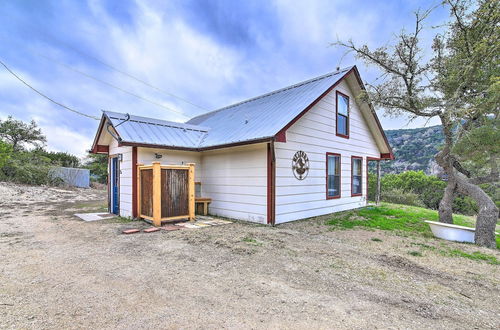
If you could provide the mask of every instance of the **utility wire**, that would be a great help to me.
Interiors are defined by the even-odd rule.
[[[35,52],[35,54],[57,64],[82,75],[88,78],[99,82],[108,86],[116,89],[122,92],[130,95],[157,106],[172,112],[174,112],[186,118],[189,118],[180,111],[170,108],[159,103],[146,98],[142,96],[128,91],[122,88],[88,74],[75,68],[63,63],[59,61],[46,56]]]
[[[88,54],[63,41],[62,41],[51,35],[41,32],[45,37],[62,45],[85,57],[90,58],[106,67],[111,69],[129,78],[138,82],[159,92],[182,101],[204,111],[210,111],[210,109],[194,103],[184,98],[159,88],[144,80],[136,77],[135,76],[105,62],[99,58],[93,55]]]
[[[21,24],[30,31],[31,34],[37,34],[42,36],[43,38],[51,40],[62,45],[83,56],[90,58],[99,63],[129,78],[134,80],[159,92],[177,99],[189,104],[202,110],[205,112],[210,110],[210,109],[194,103],[184,98],[174,94],[161,89],[142,79],[136,77],[131,74],[117,68],[107,63],[95,56],[87,53],[63,41],[48,33],[43,31],[36,27],[31,22],[23,21]],[[190,117],[184,116],[188,119]]]
[[[80,54],[90,58],[111,69],[134,80],[159,92],[177,99],[189,104],[199,109],[206,111],[210,111],[210,109],[196,104],[186,99],[161,89],[147,82],[115,67],[104,62],[98,58],[92,55],[87,54],[69,45],[66,45],[67,47]]]
[[[78,114],[82,116],[96,120],[100,120],[100,118],[90,115],[84,113],[71,108],[54,100],[46,95],[42,93],[30,85],[20,77],[11,70],[4,62],[0,60],[0,64],[5,67],[6,70],[11,73],[11,74],[25,85],[38,94],[53,103],[57,105],[74,113]]]

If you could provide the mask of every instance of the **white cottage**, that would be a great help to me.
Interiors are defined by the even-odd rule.
[[[180,165],[194,163],[194,179],[197,183],[198,198],[205,198],[210,201],[209,214],[265,224],[276,224],[365,206],[367,202],[367,162],[393,158],[393,153],[372,106],[355,97],[365,89],[355,66],[318,77],[193,118],[185,124],[112,112],[104,112],[92,147],[92,152],[109,154],[109,211],[125,217],[139,217],[140,199],[138,189],[138,164],[149,165],[157,161],[164,165]]]

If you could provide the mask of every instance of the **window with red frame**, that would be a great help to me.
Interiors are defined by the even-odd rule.
[[[352,182],[351,186],[352,190],[351,195],[354,196],[358,196],[362,195],[362,158],[360,157],[352,157]]]
[[[347,138],[349,137],[349,98],[348,96],[337,91],[336,94],[336,135]]]
[[[340,198],[341,194],[340,193],[340,186],[341,164],[340,166],[341,160],[341,154],[327,153],[327,199]]]

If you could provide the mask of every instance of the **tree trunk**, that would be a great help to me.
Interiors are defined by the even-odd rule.
[[[453,224],[452,211],[452,207],[454,198],[454,194],[456,186],[455,180],[450,180],[450,176],[448,174],[448,184],[444,191],[444,195],[442,199],[439,204],[439,221],[444,223]]]
[[[471,197],[477,202],[479,209],[476,221],[475,236],[475,243],[478,245],[490,248],[496,248],[495,228],[498,219],[499,211],[495,204],[489,196],[478,186],[471,183],[464,177],[459,174],[456,175],[457,183],[457,190],[462,193]]]
[[[437,154],[435,158],[437,162],[444,170],[448,177],[448,185],[439,206],[440,222],[450,223],[451,213],[453,198],[453,192],[455,190],[474,199],[479,207],[479,210],[476,221],[475,242],[478,245],[496,249],[495,229],[498,218],[499,211],[492,199],[478,186],[470,182],[466,177],[459,173],[454,169],[451,157],[452,135],[452,126],[445,116],[440,116],[443,127],[443,131],[445,138],[445,144],[443,149]]]
[[[443,132],[445,139],[445,144],[443,150],[438,153],[435,157],[436,161],[443,169],[447,175],[448,183],[445,189],[443,197],[439,204],[439,221],[444,223],[453,224],[452,208],[456,186],[456,181],[454,175],[454,170],[450,158],[450,153],[452,141],[452,129],[451,124],[447,124],[448,122],[446,117],[442,116],[441,120],[443,127]]]

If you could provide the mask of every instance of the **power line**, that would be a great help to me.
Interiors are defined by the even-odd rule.
[[[172,112],[174,112],[186,118],[189,118],[180,111],[170,108],[159,103],[146,98],[142,96],[128,91],[122,88],[88,74],[75,68],[63,63],[59,61],[46,56],[35,52],[35,54],[57,64],[82,75],[88,78],[99,82],[108,86],[116,89],[122,92],[130,95],[157,106]]]
[[[210,109],[204,107],[177,95],[159,88],[144,80],[136,77],[129,73],[115,67],[105,62],[99,58],[93,55],[88,54],[73,46],[45,32],[36,31],[43,35],[47,38],[66,47],[83,56],[90,58],[99,63],[125,76],[138,82],[159,92],[182,101],[191,105],[204,111],[210,111]]]
[[[87,54],[67,44],[63,43],[67,47],[80,54],[90,58],[113,70],[118,72],[123,75],[124,75],[153,89],[164,94],[175,98],[191,105],[205,111],[210,111],[210,109],[196,104],[186,99],[161,89],[149,83],[126,72],[106,63],[98,58],[92,55]]]
[[[20,77],[11,70],[4,62],[0,60],[0,64],[4,66],[7,71],[11,73],[11,74],[25,85],[41,96],[45,98],[51,102],[57,105],[70,111],[83,116],[89,118],[97,120],[100,120],[100,118],[90,115],[84,113],[71,108],[54,100],[46,95],[42,93],[30,85]]]
[[[23,20],[22,24],[33,34],[35,33],[62,45],[65,47],[70,49],[79,54],[92,59],[97,62],[123,75],[159,92],[177,99],[189,104],[202,110],[205,112],[211,110],[207,108],[199,105],[188,100],[184,98],[171,93],[159,88],[144,80],[136,77],[131,74],[117,68],[107,63],[95,56],[88,54],[73,46],[57,38],[52,35],[37,28],[31,23]],[[157,103],[148,100],[132,93],[122,90],[124,92],[143,99],[156,105],[158,105],[168,109],[168,108]],[[168,110],[176,112],[187,118],[190,118],[180,112],[170,109]],[[99,80],[92,77],[95,80]],[[111,85],[107,83],[103,82],[109,85]]]

